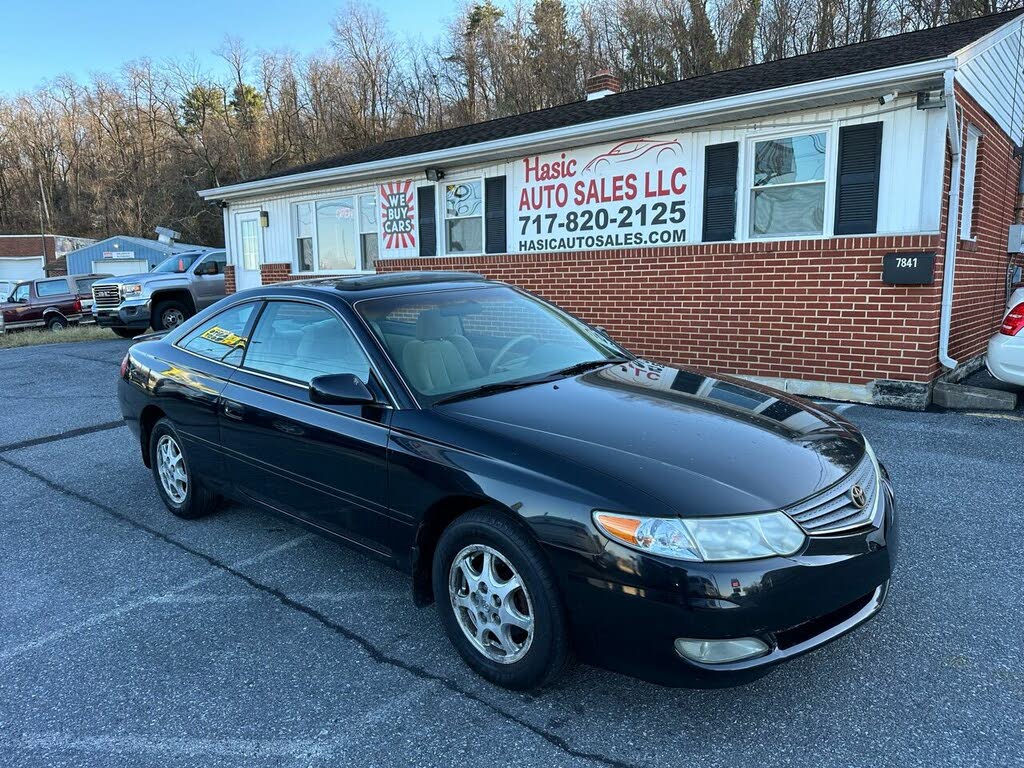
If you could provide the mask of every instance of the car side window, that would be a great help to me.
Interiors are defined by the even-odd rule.
[[[184,337],[178,344],[182,348],[207,358],[228,364],[237,365],[247,344],[246,330],[258,303],[252,302],[227,309],[203,323]]]
[[[297,302],[275,301],[268,303],[252,334],[245,357],[243,368],[306,384],[314,377],[327,374],[352,373],[365,383],[369,381],[370,363],[349,327],[332,312],[322,307]]]
[[[67,280],[63,278],[54,280],[42,281],[36,282],[36,294],[41,298],[67,294],[69,293]]]
[[[21,284],[15,289],[10,298],[11,302],[27,302],[29,298],[29,291],[30,287],[29,284]]]
[[[216,274],[223,274],[226,263],[226,253],[221,252],[211,255],[208,259],[208,261],[216,264],[217,268]]]

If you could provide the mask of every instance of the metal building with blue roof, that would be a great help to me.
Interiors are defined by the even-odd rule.
[[[178,242],[165,242],[130,236],[114,236],[68,253],[66,257],[68,274],[85,274],[94,273],[111,274],[115,276],[147,272],[169,256],[188,251],[209,251],[208,247]]]

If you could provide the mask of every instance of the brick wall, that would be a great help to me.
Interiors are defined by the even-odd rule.
[[[938,236],[854,237],[772,243],[741,243],[553,254],[518,254],[428,259],[380,260],[379,271],[432,268],[471,270],[527,288],[590,322],[606,327],[615,338],[637,353],[665,362],[696,365],[742,374],[861,384],[880,378],[925,382],[936,376],[940,286],[892,286],[881,283],[882,255],[895,251],[940,250],[942,240]]]
[[[962,157],[965,157],[967,126],[971,123],[982,131],[976,169],[973,220],[973,240],[958,240],[950,346],[950,355],[962,363],[984,352],[987,342],[1000,324],[1005,306],[1006,274],[1011,262],[1006,250],[1009,226],[1013,217],[1021,161],[1014,157],[1011,140],[970,96],[958,88],[957,99],[962,109]]]
[[[287,281],[292,279],[290,263],[265,263],[260,266],[261,276],[261,284],[266,285]]]
[[[229,264],[224,266],[224,277],[225,291],[226,295],[234,294],[236,292],[235,269],[233,265]]]

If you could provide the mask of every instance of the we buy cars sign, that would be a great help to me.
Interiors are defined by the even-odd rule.
[[[521,158],[514,167],[512,204],[516,206],[517,217],[514,235],[520,251],[562,251],[677,244],[685,241],[689,177],[684,163],[686,154],[680,140],[670,137],[656,139],[640,138],[609,144]]]

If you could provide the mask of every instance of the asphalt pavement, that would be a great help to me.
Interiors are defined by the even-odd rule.
[[[902,536],[900,559],[887,606],[879,617],[852,634],[743,688],[703,691],[661,687],[580,665],[556,686],[532,695],[505,691],[485,683],[464,666],[441,633],[434,609],[413,607],[407,576],[277,517],[237,505],[199,522],[179,521],[164,509],[129,431],[122,426],[114,392],[118,365],[128,342],[112,341],[0,350],[0,765],[9,766],[665,766],[928,766],[1024,766],[1024,482],[1024,420],[1019,413],[992,417],[840,406],[866,433],[895,479]]]

